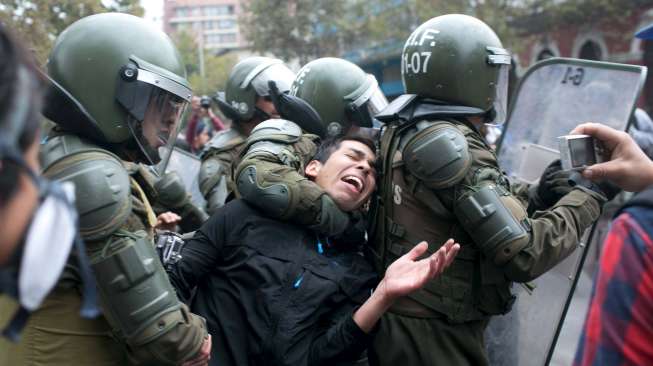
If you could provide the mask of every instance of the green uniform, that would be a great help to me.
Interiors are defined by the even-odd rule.
[[[576,189],[565,196],[549,210],[536,212],[531,218],[527,218],[523,202],[512,195],[508,180],[501,174],[494,153],[477,132],[464,123],[453,121],[423,122],[396,135],[392,124],[382,138],[381,155],[385,160],[383,179],[380,183],[379,211],[376,220],[376,228],[370,242],[371,251],[380,271],[420,241],[425,240],[431,244],[430,252],[437,250],[439,245],[452,237],[463,246],[450,268],[422,289],[396,302],[382,321],[371,355],[375,363],[386,365],[403,364],[416,365],[437,362],[444,365],[487,365],[482,334],[490,316],[509,312],[513,299],[510,290],[512,281],[522,282],[530,281],[551,268],[575,250],[585,229],[599,216],[603,197],[591,191]],[[527,240],[518,239],[503,248],[514,251],[505,257],[489,256],[472,237],[475,228],[462,224],[454,212],[456,205],[482,187],[490,187],[499,194],[500,200],[529,235]],[[433,135],[442,125],[455,126],[465,138],[469,155],[469,165],[458,182],[450,187],[433,188],[433,183],[419,178],[408,168],[405,159],[413,153],[402,148],[425,136]]]
[[[266,135],[264,140],[259,139],[259,131],[267,131],[276,120],[269,120],[258,126],[247,140],[246,151],[235,172],[235,176],[242,182],[238,184],[241,196],[263,209],[270,215],[281,220],[294,222],[303,225],[320,225],[323,200],[328,200],[324,212],[328,215],[331,208],[335,206],[322,189],[303,175],[304,168],[316,152],[317,148],[316,144],[318,137],[311,134],[302,134],[298,126],[288,121],[283,121],[284,125],[290,125],[295,129],[287,133],[278,133],[272,138]],[[248,190],[243,191],[242,181],[253,181],[261,194],[249,194]],[[276,192],[280,194],[266,194],[266,192]]]
[[[153,229],[156,219],[152,206],[154,200],[143,183],[145,179],[133,165],[119,159],[116,155],[73,135],[61,135],[50,139],[42,148],[44,176],[52,179],[69,180],[75,182],[81,233],[86,245],[100,295],[100,304],[104,315],[92,320],[81,318],[79,312],[81,301],[81,281],[76,271],[76,261],[72,256],[56,287],[43,304],[29,319],[22,337],[23,341],[16,344],[0,343],[0,365],[119,365],[138,364],[175,365],[196,355],[207,333],[204,319],[190,313],[186,305],[179,302],[155,253],[153,243]],[[4,310],[13,306],[9,301],[1,304]],[[3,310],[0,314],[12,314]]]
[[[191,196],[186,189],[180,176],[175,172],[166,173],[162,176],[158,176],[150,166],[128,162],[122,162],[129,173],[137,182],[149,198],[153,211],[158,215],[165,212],[171,211],[179,215],[181,219],[178,225],[181,232],[186,233],[197,230],[209,217],[205,211],[191,201]]]
[[[435,360],[442,360],[442,364],[487,364],[483,341],[483,332],[491,315],[507,313],[514,299],[510,290],[513,281],[525,282],[533,279],[557,264],[575,249],[584,231],[599,215],[603,197],[591,191],[575,189],[547,211],[539,211],[531,218],[527,218],[525,206],[528,201],[525,186],[511,186],[499,170],[495,154],[476,131],[466,124],[453,121],[425,122],[390,141],[388,132],[382,137],[381,158],[385,159],[383,180],[379,182],[379,202],[374,233],[370,241],[371,257],[382,274],[387,265],[408,251],[420,241],[425,240],[431,244],[429,251],[434,252],[450,237],[462,244],[462,248],[451,267],[420,291],[398,301],[382,319],[371,354],[374,362],[381,364],[430,364]],[[520,248],[500,265],[480,250],[454,213],[454,202],[483,187],[490,187],[500,194],[501,201],[524,228],[528,237],[510,245]],[[419,139],[441,129],[442,124],[456,128],[467,142],[469,164],[460,175],[458,184],[444,189],[433,189],[409,172],[402,158],[407,152],[400,150],[388,157],[389,145],[398,141],[398,146],[409,147],[412,139]],[[271,155],[252,155],[239,166],[239,173],[246,167],[255,167],[259,186],[267,187],[282,184],[290,190],[295,202],[310,202],[323,191],[313,183],[304,179],[290,164],[283,164],[281,159],[274,160]],[[320,216],[319,205],[296,205],[289,205],[287,219],[314,226]],[[291,144],[285,148],[300,157],[302,152]],[[301,189],[298,180],[308,187]]]
[[[200,190],[207,203],[207,211],[210,215],[218,208],[224,205],[229,196],[234,194],[235,188],[233,177],[234,162],[238,161],[240,153],[246,141],[246,137],[236,129],[232,128],[225,131],[219,132],[207,145],[201,155],[201,165],[199,175],[199,182]]]

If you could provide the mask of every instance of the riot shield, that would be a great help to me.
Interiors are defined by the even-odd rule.
[[[191,200],[194,204],[203,209],[205,208],[205,201],[199,189],[198,178],[201,163],[198,157],[192,154],[176,147],[175,147],[170,155],[164,170],[166,173],[175,171],[179,174],[183,181],[187,191],[191,194]]]
[[[529,69],[523,77],[514,96],[510,114],[497,150],[499,164],[513,181],[536,183],[547,164],[559,157],[557,136],[568,134],[574,127],[583,122],[599,122],[620,130],[625,130],[646,77],[646,67],[575,59],[551,58],[536,64]],[[544,365],[549,363],[577,282],[580,276],[587,249],[586,243],[591,242],[592,229],[585,233],[578,249],[555,267],[534,281],[535,290],[531,291],[525,286],[513,286],[518,298],[510,316],[493,318],[488,329],[488,344],[501,344],[512,346],[511,350],[492,352],[500,357],[491,361],[495,364]],[[560,344],[560,348],[569,348],[568,354],[561,359],[559,364],[571,364],[578,337]],[[500,358],[515,353],[516,359]],[[581,307],[580,311],[583,319],[585,310]]]

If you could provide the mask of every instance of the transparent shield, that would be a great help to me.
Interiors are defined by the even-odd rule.
[[[128,125],[133,136],[146,159],[145,163],[151,165],[155,165],[162,161],[168,160],[166,155],[162,156],[159,152],[170,152],[175,142],[180,126],[181,119],[188,102],[162,89],[154,88],[152,92],[146,108],[142,122],[132,116],[129,118]],[[165,146],[167,149],[160,149]]]
[[[510,64],[498,66],[500,67],[497,78],[496,94],[493,105],[494,113],[494,119],[487,124],[496,126],[505,123],[507,115],[508,87],[509,80]]]
[[[388,103],[387,99],[381,90],[374,76],[368,74],[368,88],[350,103],[348,114],[349,123],[354,126],[369,128],[373,127],[374,121],[373,117],[386,107],[387,107]],[[348,95],[345,99],[349,99]]]
[[[552,58],[534,65],[524,76],[517,90],[498,150],[499,164],[514,182],[535,183],[545,167],[559,155],[557,137],[568,134],[578,124],[589,121],[603,123],[619,130],[625,130],[630,116],[645,79],[646,69],[639,66],[570,59]],[[495,355],[517,354],[516,360],[490,360],[496,364],[543,365],[551,359],[559,332],[577,283],[587,285],[588,281],[579,281],[582,266],[592,235],[593,229],[584,234],[582,242],[577,250],[557,266],[534,281],[535,291],[526,290],[524,286],[515,285],[514,291],[519,298],[512,310],[513,317],[495,317],[490,323],[487,337],[504,337],[504,341],[488,339],[488,343],[499,344],[494,351]],[[560,364],[571,364],[578,338],[571,341],[559,342],[558,345],[566,362]],[[569,319],[582,318],[582,314],[570,314]]]
[[[201,193],[199,188],[198,177],[201,164],[200,159],[193,154],[180,149],[176,147],[172,149],[163,146],[160,153],[165,156],[170,156],[166,163],[163,161],[157,165],[157,171],[168,173],[173,171],[178,173],[182,180],[186,189],[191,195],[191,200],[196,206],[204,208],[206,202]]]
[[[389,104],[387,99],[379,87],[377,86],[374,92],[367,102],[368,113],[372,116],[374,116],[384,109]]]

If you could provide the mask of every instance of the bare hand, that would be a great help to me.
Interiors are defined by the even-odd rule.
[[[616,130],[604,125],[596,123],[587,123],[577,126],[570,134],[584,134],[592,136],[601,142],[607,151],[609,157],[609,161],[593,165],[585,169],[582,173],[584,177],[595,181],[599,180],[606,179],[611,181],[624,190],[638,192],[642,190],[653,183],[653,162],[648,158],[631,137],[626,132]]]
[[[424,286],[427,282],[443,272],[452,262],[460,248],[459,243],[454,243],[454,239],[449,239],[440,249],[430,256],[421,260],[417,260],[420,256],[424,254],[428,248],[427,242],[421,242],[408,253],[398,259],[390,265],[387,269],[384,277],[377,289],[382,291],[390,298],[395,298],[404,296]]]
[[[182,218],[178,215],[172,212],[168,211],[161,214],[157,217],[157,222],[155,226],[155,229],[166,231],[174,231],[176,225],[180,222]]]
[[[192,359],[182,363],[182,366],[203,366],[208,365],[208,362],[210,359],[212,342],[211,344],[211,335],[208,335],[204,340],[200,349],[197,356]]]

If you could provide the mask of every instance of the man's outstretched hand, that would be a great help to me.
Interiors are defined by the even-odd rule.
[[[459,244],[455,243],[453,239],[449,239],[446,243],[433,254],[423,259],[418,259],[428,250],[428,244],[424,242],[419,243],[409,252],[392,263],[387,269],[385,275],[370,298],[354,313],[353,319],[363,332],[369,333],[380,318],[390,307],[397,298],[404,296],[424,286],[427,282],[443,272],[452,262],[460,248]]]
[[[417,245],[409,252],[392,263],[387,269],[384,277],[377,288],[377,291],[382,291],[387,296],[392,299],[404,296],[422,287],[430,280],[441,274],[452,262],[460,248],[459,244],[455,243],[453,239],[449,239],[446,243],[430,256],[422,259],[418,259],[428,250],[428,243],[422,242]]]

